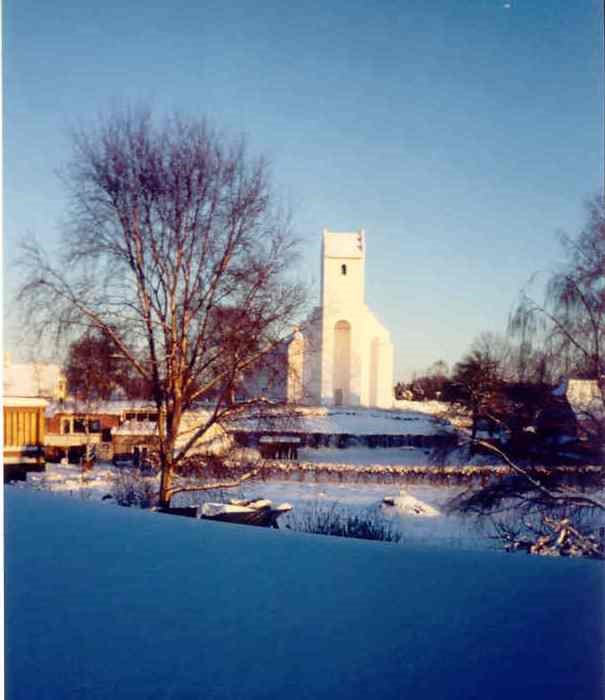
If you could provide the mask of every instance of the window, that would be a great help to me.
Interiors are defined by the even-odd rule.
[[[68,420],[63,420],[62,423],[62,434],[68,434],[71,432],[70,427],[70,421]]]
[[[100,420],[93,420],[89,421],[89,432],[93,433],[97,433],[101,432],[101,425]]]
[[[86,427],[85,420],[81,418],[77,419],[74,419],[74,432],[77,433],[85,433],[86,431]]]
[[[346,264],[342,264],[341,267],[341,271],[343,276],[346,276],[347,272],[347,268]]]

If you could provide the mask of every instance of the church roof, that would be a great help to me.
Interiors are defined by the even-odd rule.
[[[363,258],[365,243],[363,230],[356,232],[331,232],[325,229],[323,241],[324,249],[324,257],[343,258]]]

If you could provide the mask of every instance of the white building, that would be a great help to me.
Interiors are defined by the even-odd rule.
[[[10,353],[5,353],[3,368],[3,396],[22,397],[35,397],[53,400],[65,399],[67,390],[66,379],[60,366],[55,364],[35,363],[16,364],[12,362]]]
[[[300,400],[301,394],[305,401],[327,405],[364,406],[391,408],[393,404],[393,347],[389,332],[365,304],[365,260],[366,248],[364,231],[349,233],[338,233],[324,230],[322,242],[321,283],[321,304],[293,340],[295,350],[290,346],[290,376],[302,376],[302,382],[290,381],[293,391],[288,393],[289,400]]]
[[[394,399],[393,368],[393,348],[389,332],[365,304],[365,235],[363,230],[351,233],[338,233],[324,230],[322,241],[321,280],[321,305],[316,307],[308,320],[246,375],[238,393],[240,400],[261,395],[280,402],[333,406],[356,406],[392,408]]]

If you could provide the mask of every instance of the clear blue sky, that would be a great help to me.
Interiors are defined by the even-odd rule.
[[[551,269],[559,257],[556,230],[576,231],[584,219],[583,202],[603,185],[603,108],[602,3],[598,0],[561,1],[491,0],[360,2],[234,2],[110,0],[106,2],[7,0],[4,4],[4,219],[6,304],[16,279],[12,271],[17,238],[31,231],[51,244],[56,241],[65,204],[64,193],[54,172],[69,156],[69,127],[89,122],[115,102],[148,101],[158,115],[176,110],[189,115],[207,115],[215,124],[233,134],[246,133],[254,150],[269,155],[277,188],[293,210],[295,227],[305,242],[305,268],[318,281],[321,231],[365,228],[368,242],[366,301],[391,331],[396,347],[396,377],[406,376],[440,359],[455,363],[481,330],[502,331],[517,294],[534,271]],[[18,353],[7,327],[6,347]]]

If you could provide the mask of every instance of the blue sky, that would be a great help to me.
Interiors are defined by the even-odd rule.
[[[202,2],[34,2],[30,0],[7,0],[4,4],[4,220],[5,304],[16,282],[13,267],[17,240],[31,231],[51,246],[57,240],[65,207],[64,191],[54,172],[69,158],[70,128],[91,122],[114,103],[148,102],[158,115],[177,110],[189,116],[205,116],[229,134],[246,133],[253,150],[269,156],[277,189],[294,214],[294,224],[304,243],[304,269],[315,282],[319,281],[320,231],[365,228],[368,246],[366,302],[391,330],[396,348],[396,377],[403,377],[440,359],[455,363],[481,330],[503,331],[518,292],[536,270],[549,270],[560,258],[556,231],[576,232],[584,220],[583,204],[603,183],[603,91],[602,6],[600,1],[557,2],[469,0],[372,2]],[[8,325],[5,337],[7,348],[19,353]]]

